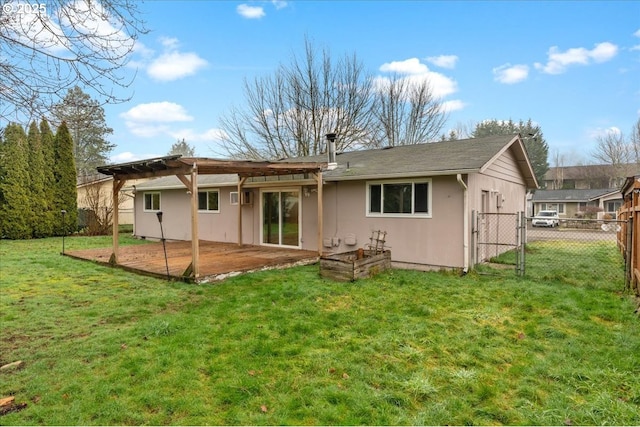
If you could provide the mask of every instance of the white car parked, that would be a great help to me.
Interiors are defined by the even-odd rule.
[[[548,210],[539,211],[532,219],[532,226],[558,227],[559,223],[559,218],[557,212]]]

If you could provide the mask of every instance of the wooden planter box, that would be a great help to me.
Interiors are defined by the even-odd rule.
[[[391,253],[389,249],[379,254],[373,255],[362,254],[362,251],[354,251],[320,257],[320,273],[321,277],[328,278],[339,281],[353,281],[359,278],[363,278],[370,277],[384,270],[391,268]]]

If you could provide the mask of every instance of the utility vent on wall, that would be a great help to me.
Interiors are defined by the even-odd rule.
[[[253,192],[249,190],[247,190],[242,192],[242,199],[241,203],[244,205],[252,205],[253,203]]]

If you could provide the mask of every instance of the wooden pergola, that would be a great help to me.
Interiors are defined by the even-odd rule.
[[[326,168],[327,163],[321,162],[281,162],[238,160],[220,160],[207,158],[185,157],[178,155],[168,156],[120,164],[97,167],[98,172],[113,177],[112,195],[113,199],[113,250],[110,260],[111,264],[118,264],[118,253],[119,249],[118,232],[119,212],[117,200],[119,192],[127,180],[158,177],[175,175],[186,187],[191,196],[190,208],[191,212],[191,222],[192,262],[183,275],[197,280],[200,274],[199,269],[198,206],[198,174],[238,174],[238,195],[242,194],[242,189],[247,178],[270,176],[304,174],[312,174],[316,180],[318,205],[317,228],[318,254],[322,254],[323,219],[322,170]],[[242,245],[242,204],[238,202],[238,245]]]

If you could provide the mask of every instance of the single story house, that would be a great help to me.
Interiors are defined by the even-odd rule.
[[[135,186],[134,215],[136,237],[161,238],[157,214],[161,211],[165,238],[180,240],[205,240],[317,250],[322,253],[340,253],[366,246],[374,230],[386,231],[386,245],[390,248],[393,266],[423,269],[439,268],[468,269],[473,264],[472,231],[472,212],[515,213],[525,210],[527,189],[537,188],[537,182],[521,138],[518,134],[373,149],[333,154],[330,141],[327,155],[288,159],[272,162],[231,161],[197,158],[169,158],[97,168],[100,172],[114,176],[117,191],[127,179],[164,175]],[[193,183],[197,183],[197,198],[193,191]]]
[[[618,210],[622,205],[623,201],[622,194],[619,189],[565,189],[561,190],[537,190],[533,195],[532,200],[534,211],[534,215],[541,210],[553,210],[557,211],[560,218],[583,218],[592,217],[595,219],[602,219],[606,216],[611,219],[616,219]]]

